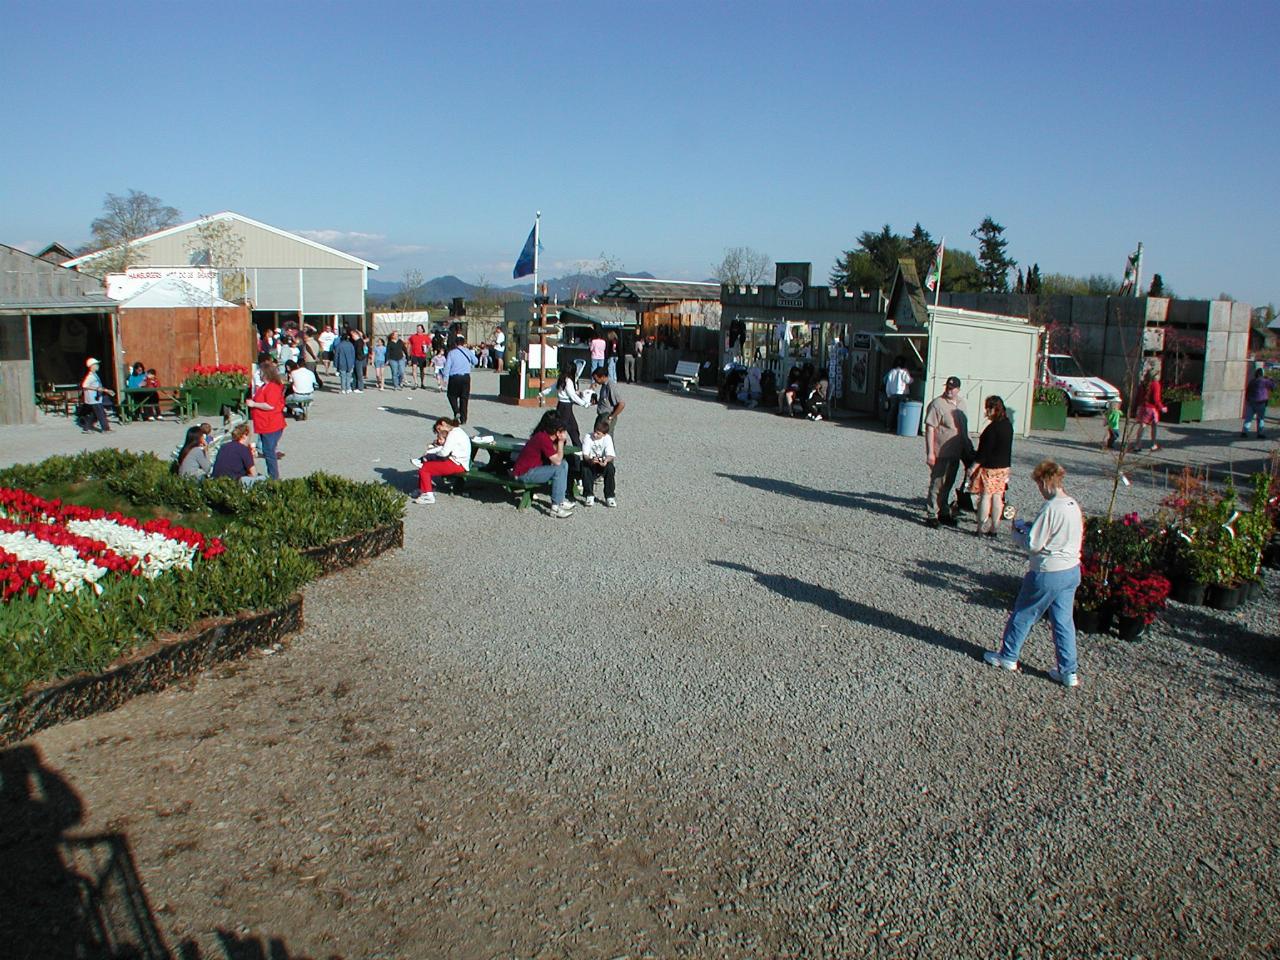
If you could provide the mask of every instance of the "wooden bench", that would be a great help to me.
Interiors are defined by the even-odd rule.
[[[697,385],[699,378],[699,363],[695,361],[678,361],[675,372],[664,376],[673,392],[689,392],[691,388]]]

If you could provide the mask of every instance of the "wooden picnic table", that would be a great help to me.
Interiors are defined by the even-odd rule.
[[[129,422],[140,418],[145,408],[154,406],[160,411],[160,415],[171,412],[179,421],[184,421],[194,416],[194,404],[191,397],[180,386],[156,386],[146,387],[126,388],[122,393],[120,408],[120,422]]]
[[[482,433],[472,438],[472,461],[470,470],[463,474],[455,475],[464,487],[469,480],[498,485],[518,495],[517,509],[523,509],[529,506],[534,490],[549,485],[550,481],[539,483],[529,483],[512,477],[511,470],[515,459],[527,442],[527,438],[497,433]],[[487,462],[483,467],[476,464],[476,454],[482,451],[487,453]],[[565,444],[565,454],[580,455],[580,448]],[[482,436],[489,439],[478,440]]]

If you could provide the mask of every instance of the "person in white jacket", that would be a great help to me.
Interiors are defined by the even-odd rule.
[[[471,440],[457,420],[442,417],[436,420],[434,426],[434,443],[426,449],[424,456],[412,458],[413,465],[418,468],[419,494],[413,502],[421,504],[431,504],[435,502],[432,479],[466,472],[470,468],[471,454]]]
[[[1074,595],[1080,582],[1080,565],[1084,525],[1080,505],[1062,488],[1065,470],[1054,461],[1045,460],[1036,467],[1032,476],[1046,502],[1032,525],[1018,519],[1014,523],[1015,537],[1029,552],[1029,566],[1005,629],[1000,650],[984,653],[987,664],[1011,671],[1018,671],[1020,652],[1030,629],[1046,614],[1051,622],[1058,667],[1048,672],[1051,679],[1071,688],[1078,684],[1075,628],[1073,618]]]

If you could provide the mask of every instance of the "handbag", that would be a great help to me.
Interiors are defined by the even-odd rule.
[[[976,508],[973,501],[972,494],[969,492],[966,481],[957,489],[955,497],[955,508],[954,512],[961,512],[976,513]]]

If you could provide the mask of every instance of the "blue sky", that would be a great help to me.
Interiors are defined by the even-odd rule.
[[[953,247],[977,249],[969,233],[988,213],[1005,226],[1011,256],[1046,272],[1118,274],[1139,239],[1146,245],[1145,275],[1158,271],[1179,295],[1280,303],[1277,246],[1280,92],[1275,65],[1280,3],[1086,3],[950,4],[796,3],[222,3],[206,8],[143,3],[4,3],[0,51],[0,102],[10,136],[0,154],[0,241],[27,248],[84,242],[106,194],[136,187],[194,216],[228,209],[320,240],[380,263],[379,280],[397,280],[406,268],[505,283],[537,209],[543,212],[544,272],[554,276],[605,252],[627,269],[678,278],[705,279],[728,246],[749,245],[778,260],[812,260],[819,279],[862,230],[922,224]]]

